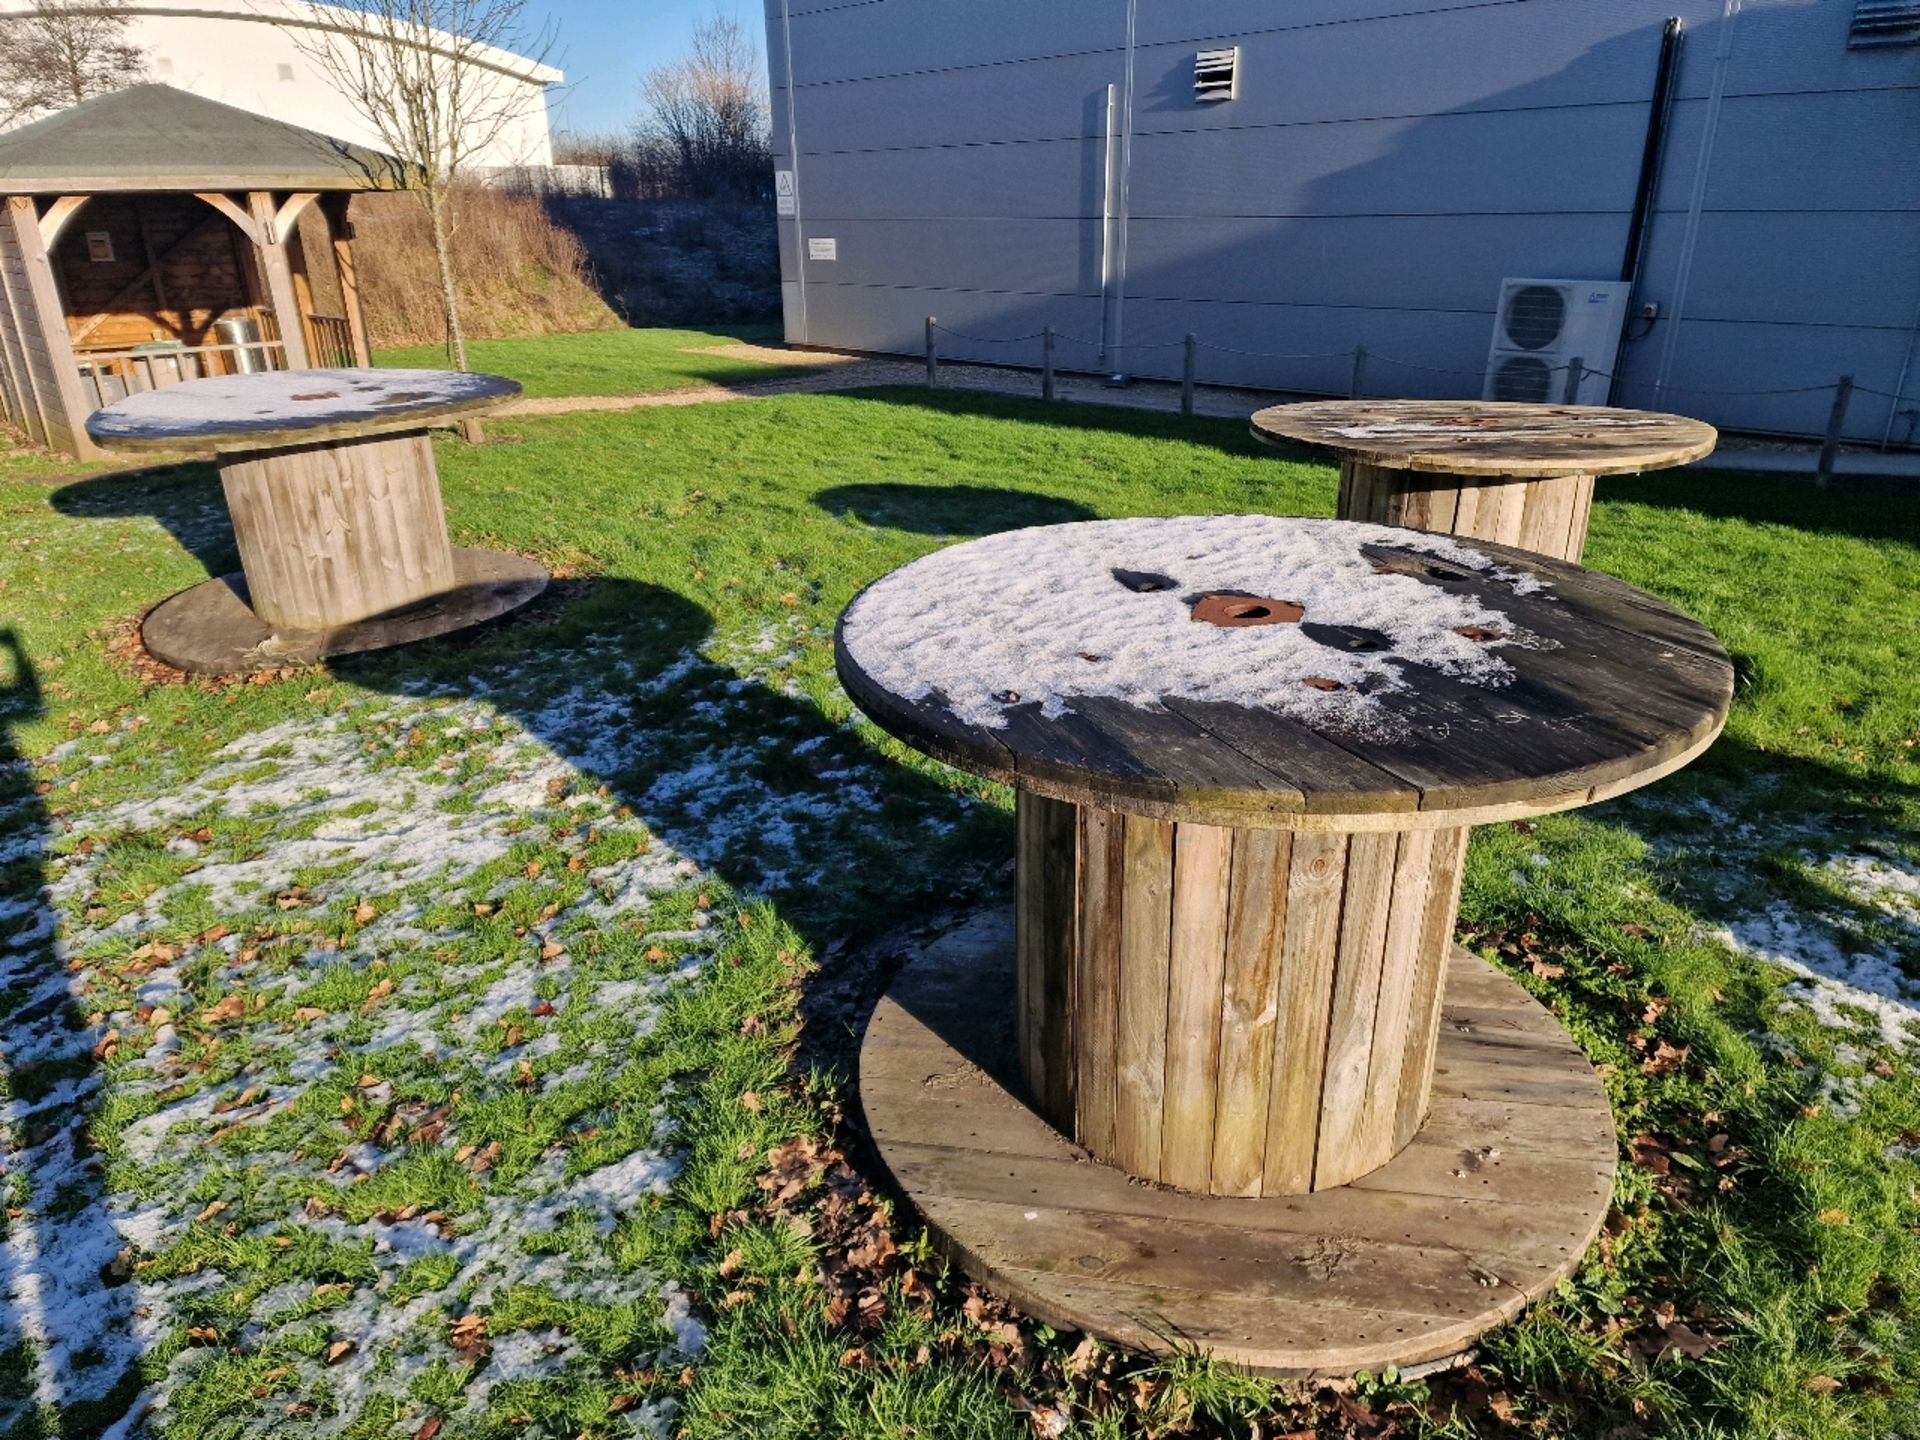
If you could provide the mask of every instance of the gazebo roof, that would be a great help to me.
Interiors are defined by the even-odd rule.
[[[297,190],[302,191],[393,189],[400,185],[405,167],[393,157],[161,84],[144,84],[101,96],[0,135],[0,193],[87,193],[121,191]]]

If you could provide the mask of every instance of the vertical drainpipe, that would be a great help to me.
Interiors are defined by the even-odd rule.
[[[1117,123],[1118,107],[1116,86],[1110,83],[1106,87],[1102,155],[1103,166],[1102,189],[1100,296],[1102,300],[1098,365],[1103,372],[1109,368],[1115,269],[1114,261],[1115,195],[1118,183],[1117,166]]]
[[[806,257],[803,218],[803,187],[801,183],[796,108],[796,80],[792,60],[790,0],[781,0],[781,13],[786,84],[787,136],[789,162],[794,178],[793,236],[797,283],[796,296],[800,334],[797,342],[803,345],[810,343],[806,290]]]
[[[1127,280],[1132,148],[1134,127],[1137,15],[1138,0],[1127,0],[1127,10],[1123,82],[1120,103],[1120,138],[1113,275],[1114,288],[1110,342],[1112,358],[1108,363],[1109,369],[1123,369],[1124,313]]]
[[[1721,115],[1737,20],[1743,0],[1725,0],[1720,34],[1683,239],[1674,286],[1671,313],[1666,320],[1667,333],[1653,387],[1653,405],[1662,405],[1676,355],[1718,127]]]

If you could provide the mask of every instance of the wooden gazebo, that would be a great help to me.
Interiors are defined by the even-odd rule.
[[[87,415],[124,395],[218,373],[370,364],[351,251],[347,207],[354,191],[396,188],[403,172],[393,158],[163,85],[150,83],[94,99],[0,136],[0,407],[10,423],[40,443],[86,458],[98,453],[83,428]]]

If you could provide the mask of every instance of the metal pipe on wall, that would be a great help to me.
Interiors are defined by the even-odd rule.
[[[800,332],[799,343],[810,344],[806,297],[806,260],[800,175],[796,103],[796,82],[792,60],[790,0],[781,0],[781,13],[786,87],[788,151],[789,164],[794,178],[793,223],[797,306]]]

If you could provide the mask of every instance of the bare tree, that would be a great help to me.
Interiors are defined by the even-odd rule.
[[[739,197],[766,189],[771,177],[770,111],[758,47],[749,31],[738,19],[717,12],[695,28],[687,56],[649,71],[640,82],[647,112],[641,126],[641,151],[661,147],[680,172],[680,189],[687,198]]]
[[[0,124],[11,124],[138,83],[145,76],[146,60],[142,50],[125,39],[130,17],[104,0],[44,0],[28,11],[0,18]]]
[[[331,0],[349,21],[332,29],[288,29],[298,47],[371,126],[384,149],[405,165],[406,183],[424,206],[436,255],[449,361],[459,371],[468,368],[453,256],[458,226],[457,186],[473,161],[545,100],[537,88],[501,68],[502,51],[531,67],[542,64],[553,49],[554,34],[528,20],[529,0]]]

